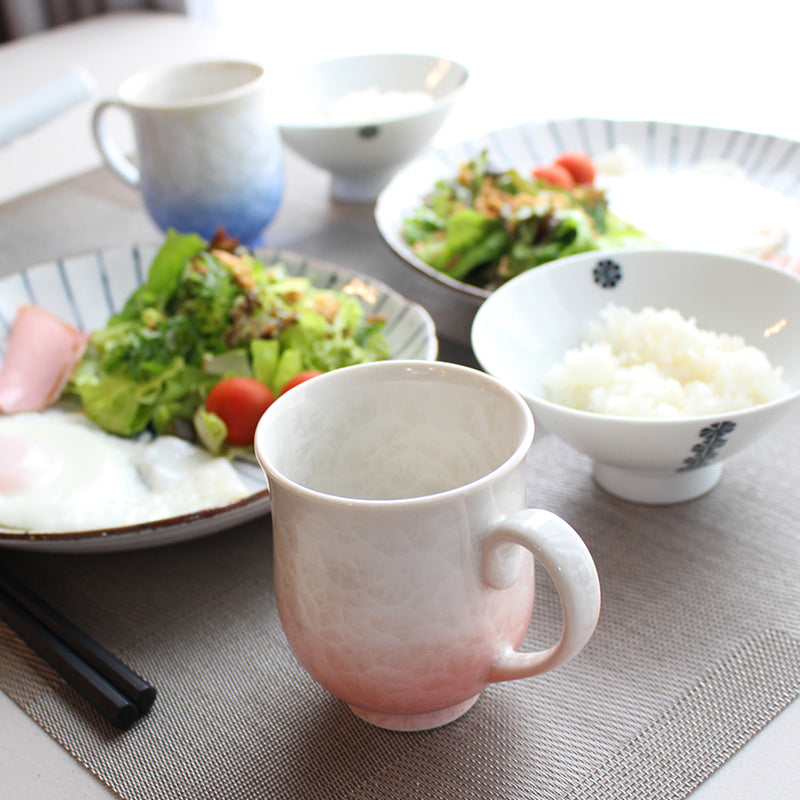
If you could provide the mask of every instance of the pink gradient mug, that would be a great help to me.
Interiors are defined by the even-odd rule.
[[[532,676],[558,667],[581,651],[595,630],[600,608],[600,587],[593,559],[579,535],[562,519],[542,509],[525,508],[525,457],[533,441],[534,422],[530,408],[517,394],[483,372],[452,364],[421,361],[387,361],[344,368],[311,379],[278,398],[260,420],[255,439],[256,455],[268,479],[272,512],[275,588],[282,626],[296,657],[315,680],[369,723],[393,730],[422,730],[443,725],[466,713],[489,683]],[[531,619],[534,602],[534,556],[547,569],[560,595],[564,626],[558,642],[539,652],[519,652]]]

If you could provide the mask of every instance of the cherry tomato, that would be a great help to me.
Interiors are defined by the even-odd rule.
[[[282,395],[292,388],[312,378],[322,374],[322,372],[314,370],[310,370],[299,373],[292,378],[288,380],[279,393]]]
[[[554,164],[561,166],[571,174],[576,184],[582,184],[591,185],[594,181],[596,174],[596,167],[591,157],[583,151],[566,151],[561,154],[554,160]]]
[[[535,167],[530,171],[533,177],[546,181],[554,185],[567,189],[572,189],[575,185],[575,181],[571,173],[563,166],[554,163]]]
[[[243,377],[233,377],[224,379],[215,385],[208,394],[205,405],[206,410],[217,415],[225,422],[228,432],[225,442],[235,445],[248,445],[253,443],[257,423],[262,415],[275,399],[273,392],[266,386],[253,378]]]

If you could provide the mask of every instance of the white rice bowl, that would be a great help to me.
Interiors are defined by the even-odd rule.
[[[608,492],[635,502],[670,503],[692,499],[712,489],[720,478],[724,460],[742,451],[796,407],[800,398],[800,279],[784,270],[743,257],[685,250],[645,249],[588,253],[559,260],[520,275],[494,292],[478,310],[472,328],[472,347],[482,368],[521,393],[532,407],[538,428],[545,428],[592,459],[594,479]],[[638,313],[648,307],[658,310],[673,309],[705,331],[739,338],[765,354],[767,366],[749,351],[743,359],[720,370],[719,383],[685,403],[687,415],[670,411],[657,416],[656,409],[668,401],[659,375],[638,376],[612,388],[619,377],[610,364],[611,380],[597,398],[605,413],[573,408],[548,398],[544,380],[585,339],[591,323],[598,321],[609,304]],[[769,394],[758,404],[742,408],[755,383],[764,383],[764,374],[780,396]],[[653,337],[667,362],[678,346],[665,330]],[[706,343],[704,351],[685,361],[694,370],[701,370],[705,356],[714,356]],[[586,381],[586,365],[578,362],[568,382]],[[702,405],[710,396],[715,403],[722,398],[728,410]]]

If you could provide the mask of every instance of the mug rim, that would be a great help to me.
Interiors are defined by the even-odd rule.
[[[288,393],[277,398],[260,418],[255,434],[254,449],[257,461],[266,475],[268,484],[273,480],[297,494],[336,505],[345,505],[356,508],[384,508],[433,503],[450,500],[455,496],[476,491],[513,471],[523,462],[533,443],[535,423],[530,406],[518,392],[491,375],[475,368],[448,362],[407,359],[392,359],[354,365],[336,369],[318,376],[295,387]],[[524,427],[522,434],[514,449],[501,464],[470,481],[447,490],[399,498],[363,498],[330,493],[311,488],[291,478],[275,465],[274,460],[267,456],[261,444],[270,421],[291,399],[292,393],[313,391],[314,382],[342,380],[356,372],[395,372],[399,374],[410,369],[419,373],[445,370],[471,378],[493,388],[500,395],[505,396],[521,415]]]
[[[131,108],[145,110],[182,110],[212,105],[248,94],[258,85],[265,81],[266,73],[264,66],[254,61],[231,58],[214,58],[189,61],[142,70],[126,78],[120,85],[117,91],[117,98],[122,104]],[[141,86],[151,85],[154,80],[160,77],[172,76],[201,67],[222,67],[230,66],[245,67],[253,69],[253,75],[243,82],[229,89],[207,93],[186,99],[167,102],[149,101],[136,98],[137,92],[141,91]]]

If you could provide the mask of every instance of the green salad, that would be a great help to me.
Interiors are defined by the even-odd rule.
[[[200,441],[212,450],[219,450],[226,434],[223,421],[203,409],[209,391],[223,379],[238,376],[256,379],[277,395],[289,381],[305,371],[323,372],[349,365],[390,357],[383,331],[385,319],[366,317],[360,299],[344,292],[314,287],[308,278],[289,275],[280,264],[267,265],[221,233],[210,243],[195,235],[184,235],[171,231],[152,262],[146,281],[130,296],[121,311],[111,317],[105,327],[92,333],[87,349],[69,382],[65,393],[78,401],[86,415],[106,431],[128,437],[146,430]]]
[[[650,237],[610,212],[604,191],[590,183],[567,188],[533,177],[528,178],[513,169],[500,171],[491,169],[488,151],[483,151],[475,159],[461,164],[456,175],[438,180],[422,204],[403,220],[403,235],[420,260],[451,278],[480,287],[492,289],[524,271],[561,257],[588,251],[644,244]]]

